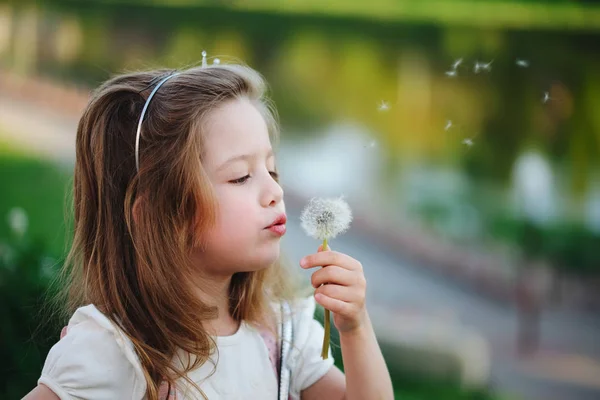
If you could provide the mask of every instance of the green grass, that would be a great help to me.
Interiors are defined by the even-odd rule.
[[[7,219],[7,215],[12,208],[17,207],[24,209],[28,216],[29,227],[28,234],[34,240],[39,240],[45,243],[50,256],[59,257],[64,254],[64,246],[66,238],[65,197],[70,190],[71,174],[48,161],[41,160],[6,141],[0,141],[0,205],[0,238],[10,236],[11,232]]]

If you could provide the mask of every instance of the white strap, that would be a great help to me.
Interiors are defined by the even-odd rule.
[[[293,338],[293,327],[291,315],[291,310],[289,305],[287,302],[283,302],[281,306],[282,319],[282,323],[280,327],[281,349],[280,359],[279,400],[288,400],[289,396],[291,380],[291,370],[290,355]]]

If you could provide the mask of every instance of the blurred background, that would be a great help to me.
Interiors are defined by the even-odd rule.
[[[155,67],[181,68],[199,64],[204,49],[212,61],[247,63],[265,76],[280,115],[282,134],[277,156],[291,222],[282,243],[292,266],[319,246],[299,230],[298,214],[310,196],[345,196],[357,216],[349,232],[329,245],[362,261],[368,281],[368,306],[400,399],[600,399],[600,69],[600,5],[598,1],[552,0],[440,0],[220,1],[212,0],[0,1],[0,360],[0,399],[18,399],[34,387],[50,345],[57,342],[62,321],[53,321],[44,309],[47,284],[62,262],[70,237],[68,196],[71,186],[76,125],[91,90],[115,73]]]

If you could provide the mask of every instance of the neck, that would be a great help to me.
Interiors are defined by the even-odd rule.
[[[207,305],[216,307],[218,311],[217,317],[211,320],[205,321],[205,327],[212,336],[229,336],[235,333],[239,326],[239,322],[234,320],[229,311],[229,288],[232,275],[214,275],[203,273],[198,278],[196,282],[197,292],[198,297]]]

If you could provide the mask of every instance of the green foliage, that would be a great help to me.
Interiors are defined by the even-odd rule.
[[[0,143],[0,185],[2,192],[0,199],[0,358],[2,362],[0,369],[0,399],[19,399],[35,386],[48,351],[58,338],[60,331],[60,324],[50,317],[47,289],[51,278],[56,272],[64,246],[65,231],[63,213],[63,199],[69,175],[49,164],[24,155],[6,144]],[[17,229],[9,223],[7,216],[17,209],[23,226]]]
[[[600,253],[598,249],[600,245],[600,235],[591,231],[581,223],[572,222],[557,224],[546,227],[542,227],[524,219],[502,216],[492,222],[492,229],[496,237],[519,246],[524,256],[529,259],[540,258],[549,260],[555,267],[564,271],[576,274],[600,274]]]
[[[66,194],[70,191],[71,175],[55,166],[25,155],[11,147],[0,142],[0,187],[2,188],[0,198],[0,238],[6,238],[11,234],[6,218],[10,211],[17,207],[23,210],[27,214],[29,223],[28,234],[34,240],[43,242],[49,254],[57,258],[64,253],[66,237],[68,231],[65,215]]]
[[[35,386],[47,353],[52,345],[58,338],[60,329],[56,321],[47,319],[48,308],[46,298],[49,277],[54,274],[55,261],[45,256],[47,250],[41,240],[30,241],[27,237],[23,239],[14,239],[7,241],[0,241],[0,358],[2,362],[0,377],[0,399],[15,399],[20,398]]]

